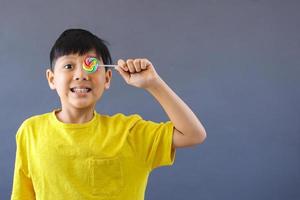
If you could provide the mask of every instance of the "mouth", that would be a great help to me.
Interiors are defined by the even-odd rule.
[[[70,91],[73,93],[82,94],[89,93],[92,89],[87,87],[81,88],[83,87],[72,87],[74,88],[70,88]]]

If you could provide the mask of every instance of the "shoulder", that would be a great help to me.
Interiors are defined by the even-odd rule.
[[[48,123],[49,118],[51,114],[51,112],[47,113],[45,113],[31,116],[24,120],[19,127],[17,133],[17,137],[21,135],[23,135],[27,132],[31,131],[38,129],[38,128],[43,126],[43,124]]]
[[[123,121],[134,120],[139,120],[143,118],[138,114],[128,114],[120,113],[116,113],[112,115],[101,115],[102,119],[105,120],[116,120],[114,121],[119,120]]]
[[[21,126],[27,127],[28,126],[34,126],[41,125],[42,122],[46,122],[48,121],[51,114],[51,112],[47,113],[45,113],[31,116],[26,119],[22,122]]]
[[[129,114],[117,113],[115,114],[110,116],[106,115],[102,116],[103,119],[102,123],[106,121],[107,123],[103,123],[112,126],[117,126],[121,128],[124,128],[124,130],[134,130],[139,129],[141,130],[146,128],[149,132],[150,130],[157,131],[164,131],[164,129],[173,129],[173,123],[170,121],[164,121],[158,122],[144,119],[141,115],[137,114]],[[108,124],[109,121],[110,124]]]
[[[112,115],[101,115],[101,120],[103,124],[112,125],[127,128],[125,127],[129,128],[133,126],[139,121],[144,119],[138,114],[128,114],[120,113],[116,113]]]

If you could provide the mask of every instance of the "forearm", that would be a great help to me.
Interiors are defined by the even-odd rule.
[[[169,118],[173,123],[176,129],[186,136],[192,138],[194,138],[199,141],[203,141],[206,137],[206,133],[204,128],[200,121],[192,111],[176,93],[159,77],[152,85],[145,89],[160,103],[163,108],[167,114]]]

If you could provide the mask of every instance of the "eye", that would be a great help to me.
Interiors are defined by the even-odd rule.
[[[72,69],[73,68],[71,64],[67,64],[63,67],[66,69]]]

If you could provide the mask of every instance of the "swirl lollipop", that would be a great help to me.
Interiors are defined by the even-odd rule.
[[[83,68],[86,72],[91,73],[95,72],[98,68],[99,63],[98,62],[97,58],[93,57],[88,57],[84,60],[83,64]]]
[[[82,66],[84,70],[88,73],[93,73],[97,71],[99,67],[110,67],[115,68],[118,66],[116,65],[101,65],[100,66],[99,61],[96,57],[92,56],[87,56],[84,60],[83,65],[84,66]]]

